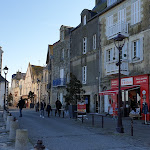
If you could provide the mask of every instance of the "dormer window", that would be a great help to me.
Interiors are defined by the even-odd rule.
[[[83,18],[83,25],[86,25],[86,14]]]
[[[111,6],[112,5],[116,2],[118,1],[116,0],[107,0],[107,7]]]

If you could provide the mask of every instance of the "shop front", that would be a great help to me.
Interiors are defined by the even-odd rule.
[[[137,114],[144,120],[146,116],[146,120],[150,121],[150,117],[148,113],[147,112],[145,116],[145,111],[143,111],[143,109],[145,105],[146,104],[148,108],[147,110],[149,111],[150,102],[149,97],[150,92],[149,91],[149,75],[141,75],[137,76],[134,76],[123,78],[121,80],[122,101],[121,109],[122,111],[122,115],[125,117],[126,117],[132,114]],[[108,98],[109,105],[108,106],[108,113],[113,114],[111,115],[115,116],[117,115],[118,105],[118,79],[112,79],[111,82],[111,89],[99,93],[100,97],[101,96],[103,95],[105,98],[105,95],[109,95]]]

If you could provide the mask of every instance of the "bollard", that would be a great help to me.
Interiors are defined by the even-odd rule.
[[[102,116],[102,129],[103,127],[104,122],[103,115]]]
[[[10,126],[9,139],[14,140],[16,136],[16,130],[20,128],[19,127],[18,120],[13,119],[15,120],[11,121],[10,122]]]
[[[131,118],[131,136],[133,136],[133,118]]]
[[[10,121],[13,121],[14,117],[12,116],[7,116],[6,129],[8,131],[10,131]]]
[[[34,150],[44,150],[45,148],[45,147],[42,142],[42,140],[38,140],[36,145],[34,146]]]
[[[4,111],[3,116],[3,117],[5,124],[7,120],[7,116],[10,114],[6,111]]]
[[[16,132],[15,149],[16,150],[28,150],[28,133],[27,129],[17,129]]]

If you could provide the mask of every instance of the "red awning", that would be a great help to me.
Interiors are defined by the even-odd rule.
[[[115,87],[110,89],[99,93],[99,95],[111,95],[118,94],[118,87]],[[140,86],[134,85],[130,86],[127,86],[121,87],[122,92],[123,91],[136,89],[140,88]]]

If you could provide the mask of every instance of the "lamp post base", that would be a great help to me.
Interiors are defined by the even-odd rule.
[[[118,133],[124,133],[124,129],[121,125],[121,127],[117,127],[116,130]]]

